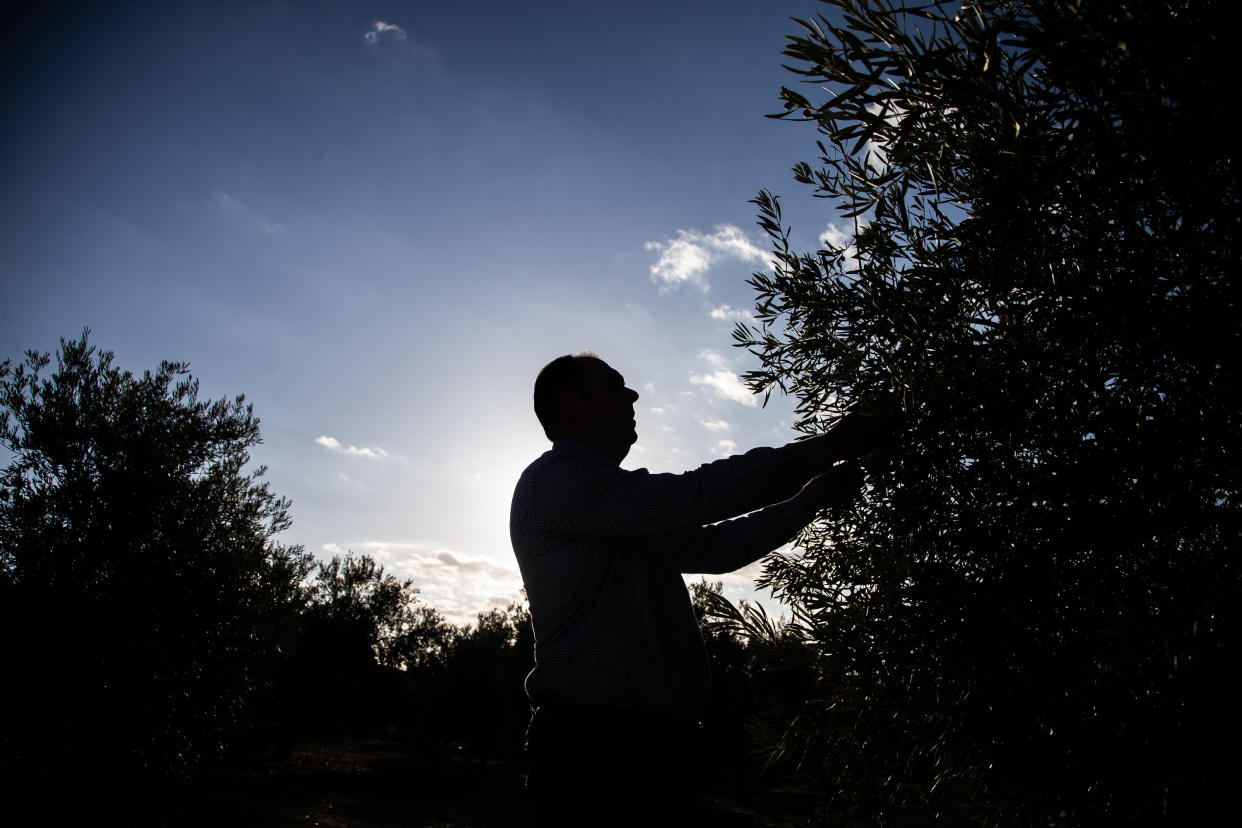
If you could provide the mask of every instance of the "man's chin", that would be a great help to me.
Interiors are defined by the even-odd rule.
[[[623,461],[630,452],[630,448],[637,442],[637,434],[631,434],[624,445],[618,445],[618,450],[616,453],[618,456],[618,462]]]

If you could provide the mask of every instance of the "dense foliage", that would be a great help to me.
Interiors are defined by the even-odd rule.
[[[796,610],[796,630],[819,657],[817,685],[768,737],[824,798],[823,814],[834,823],[1065,825],[1185,817],[1227,798],[1242,731],[1227,676],[1239,656],[1239,338],[1239,195],[1229,111],[1228,3],[1211,0],[978,0],[962,3],[827,0],[837,13],[805,22],[784,53],[821,98],[783,89],[784,119],[811,121],[820,134],[818,161],[796,165],[795,177],[835,211],[836,221],[813,252],[796,253],[777,198],[765,191],[756,200],[777,261],[773,272],[756,274],[757,324],[737,328],[736,339],[763,361],[747,379],[758,392],[780,388],[797,395],[801,429],[818,432],[852,404],[897,394],[903,411],[889,451],[869,461],[870,488],[862,502],[812,527],[801,540],[804,554],[771,559],[766,578]]]
[[[167,362],[138,378],[113,366],[113,354],[96,352],[84,335],[78,341],[62,341],[51,376],[44,376],[52,358],[31,351],[23,365],[0,365],[1,442],[10,459],[0,479],[0,606],[4,623],[6,675],[2,704],[8,721],[3,756],[6,772],[38,773],[80,767],[159,775],[180,773],[220,749],[255,690],[270,681],[282,634],[298,605],[309,561],[301,549],[282,546],[272,538],[288,525],[287,501],[270,492],[260,469],[247,472],[248,450],[259,441],[258,421],[242,398],[203,402],[185,365]]]

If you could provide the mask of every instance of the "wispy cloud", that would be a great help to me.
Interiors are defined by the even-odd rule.
[[[717,432],[726,431],[730,428],[730,424],[726,421],[717,419],[719,420],[704,420],[700,422],[708,431]]]
[[[706,273],[715,262],[729,257],[752,263],[765,263],[768,256],[747,238],[741,229],[731,224],[716,225],[714,232],[705,234],[694,230],[678,229],[676,238],[661,242],[649,241],[644,244],[645,249],[659,251],[659,259],[650,269],[652,281],[659,285],[663,294],[683,285],[693,285],[705,292],[710,288]]]
[[[758,406],[758,400],[735,373],[729,368],[721,355],[713,350],[704,350],[699,356],[712,369],[704,373],[690,373],[689,380],[692,384],[708,386],[717,397],[736,402],[749,407]]]
[[[404,41],[407,37],[407,33],[402,27],[379,20],[375,20],[372,25],[371,29],[366,32],[363,36],[364,41],[371,46],[378,45],[382,38]]]
[[[502,567],[481,559],[469,559],[445,549],[441,549],[435,552],[433,556],[421,560],[419,565],[429,571],[436,571],[461,576],[484,576],[497,580],[507,580],[513,577],[515,569]]]
[[[321,435],[315,439],[315,443],[335,453],[364,457],[371,459],[381,459],[388,456],[388,452],[379,447],[357,447],[352,445],[344,446],[336,438],[325,435]]]
[[[281,224],[273,221],[264,216],[239,199],[223,191],[215,191],[212,198],[214,208],[225,221],[265,235],[273,235],[281,232],[285,229]]]
[[[731,456],[737,453],[738,444],[732,440],[725,439],[719,441],[716,445],[715,449],[718,456],[726,457]]]
[[[744,320],[750,322],[754,322],[754,317],[751,311],[747,309],[736,309],[727,304],[724,304],[720,306],[712,309],[710,313],[711,318],[728,321],[739,321]]]

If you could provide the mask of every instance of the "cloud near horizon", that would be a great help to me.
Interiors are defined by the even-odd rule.
[[[507,566],[488,559],[466,555],[441,544],[421,541],[371,541],[344,545],[346,549],[369,556],[384,567],[385,572],[399,579],[411,579],[421,602],[437,610],[452,624],[474,624],[479,613],[495,608],[503,608],[512,602],[521,600],[522,579],[516,565]],[[337,543],[327,543],[320,548],[330,555],[343,555],[345,550]]]
[[[663,242],[649,241],[644,244],[644,249],[659,251],[659,259],[650,268],[651,279],[658,285],[661,293],[667,293],[676,288],[687,284],[695,286],[705,293],[711,287],[706,275],[713,264],[723,259],[732,258],[751,263],[765,263],[769,257],[748,239],[742,230],[732,224],[719,224],[713,233],[703,233],[693,230],[678,229],[676,238]]]
[[[521,600],[522,579],[516,565],[505,567],[488,560],[470,557],[444,547],[402,553],[393,557],[392,569],[403,576],[412,578],[422,600],[439,611],[451,622],[457,624],[473,623],[479,613]]]

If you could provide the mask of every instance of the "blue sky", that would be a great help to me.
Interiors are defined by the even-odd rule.
[[[293,529],[283,538],[317,553],[366,552],[420,587],[424,599],[458,622],[516,597],[520,582],[507,539],[507,503],[520,470],[547,446],[528,403],[534,375],[553,356],[588,348],[602,354],[639,392],[639,442],[625,465],[677,472],[726,453],[793,439],[789,402],[774,398],[765,410],[739,391],[737,376],[756,362],[730,345],[734,318],[754,303],[746,277],[766,263],[750,199],[764,186],[789,197],[798,243],[809,248],[829,228],[829,211],[799,201],[788,169],[815,152],[812,128],[764,119],[793,78],[779,67],[790,20],[820,11],[812,0],[599,4],[587,2],[253,2],[45,3],[8,15],[1,67],[6,127],[0,134],[0,358],[18,358],[27,347],[48,351],[84,329],[125,368],[139,373],[165,359],[188,360],[206,398],[245,393],[261,419],[265,443],[255,452],[275,490],[293,499]],[[728,595],[747,598],[753,569],[726,579]]]

